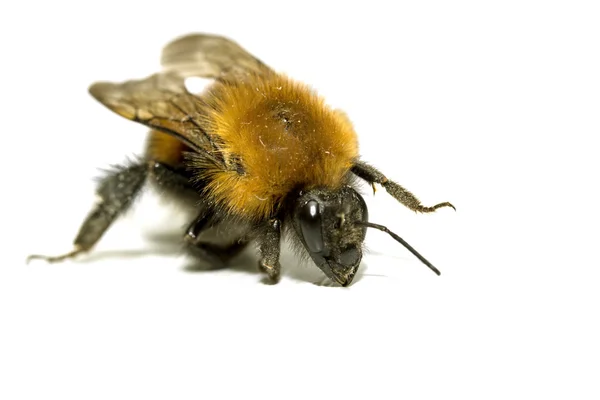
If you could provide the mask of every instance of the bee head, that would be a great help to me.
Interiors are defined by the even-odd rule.
[[[293,226],[302,243],[317,266],[331,279],[343,286],[348,286],[353,280],[362,258],[362,245],[366,232],[366,227],[362,224],[367,222],[368,218],[367,206],[363,199],[353,188],[347,186],[335,191],[316,189],[301,193],[294,206],[293,219]]]

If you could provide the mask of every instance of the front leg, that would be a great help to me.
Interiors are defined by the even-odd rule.
[[[280,278],[281,268],[279,260],[280,252],[281,226],[281,221],[278,219],[270,219],[259,239],[259,250],[260,256],[259,265],[259,269],[267,274],[270,279],[271,283],[277,283]]]
[[[363,162],[357,161],[351,170],[354,174],[372,184],[375,183],[381,184],[391,196],[408,208],[416,212],[429,213],[443,207],[450,207],[456,210],[454,206],[451,203],[447,202],[440,203],[430,207],[422,205],[418,198],[400,185],[390,180],[382,173],[373,167]]]

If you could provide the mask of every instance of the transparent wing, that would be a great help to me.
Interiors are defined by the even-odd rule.
[[[241,76],[251,73],[261,74],[271,72],[271,69],[236,43],[224,37],[204,34],[190,34],[174,40],[165,46],[162,53],[161,63],[165,72],[175,72],[184,77],[196,76],[208,78],[217,78],[227,76]]]
[[[272,70],[236,43],[224,37],[204,34],[191,34],[174,40],[165,46],[162,53],[161,62],[164,71],[141,80],[133,80],[121,83],[99,82],[90,86],[89,91],[92,96],[111,110],[125,118],[141,123],[151,128],[165,132],[177,138],[208,161],[216,163],[226,169],[226,164],[216,144],[206,132],[203,126],[205,122],[202,99],[188,92],[185,86],[185,78],[193,76],[231,79],[242,78],[248,74],[270,74]]]
[[[140,80],[133,80],[122,83],[98,82],[89,87],[89,92],[94,98],[111,110],[125,118],[141,123],[151,128],[165,132],[176,137],[192,149],[213,161],[222,165],[223,161],[210,138],[202,125],[202,100],[187,92],[184,85],[184,81],[180,75],[173,73],[159,73]]]

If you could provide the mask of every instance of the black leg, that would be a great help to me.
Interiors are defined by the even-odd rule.
[[[211,243],[206,243],[199,240],[199,237],[202,232],[218,223],[217,219],[211,211],[205,210],[190,224],[184,237],[184,242],[189,253],[208,262],[215,268],[221,268],[227,266],[227,263],[244,249],[248,242],[247,238],[241,237],[234,240],[229,244],[223,246]]]
[[[94,246],[118,216],[127,210],[139,193],[146,179],[148,168],[144,162],[131,165],[118,167],[101,179],[97,189],[98,201],[83,223],[74,241],[74,250],[63,255],[55,256],[32,255],[27,259],[43,259],[49,262],[57,262],[72,257],[89,250]]]
[[[428,213],[437,210],[438,208],[447,207],[455,208],[451,203],[447,202],[440,203],[430,207],[423,206],[416,196],[398,184],[390,180],[382,173],[373,167],[359,161],[352,168],[352,173],[372,184],[375,183],[381,184],[391,196],[410,209],[417,212]]]
[[[266,273],[270,279],[272,283],[278,282],[280,277],[281,268],[279,260],[280,252],[281,222],[279,219],[274,219],[270,221],[259,239],[259,250],[260,256],[259,265],[259,269]]]

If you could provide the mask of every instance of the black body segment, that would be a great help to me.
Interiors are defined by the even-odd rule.
[[[190,178],[184,168],[176,168],[159,162],[151,161],[150,160],[148,169],[149,169],[152,179],[160,188],[172,190],[178,192],[189,192],[197,195],[197,192],[190,180]]]

